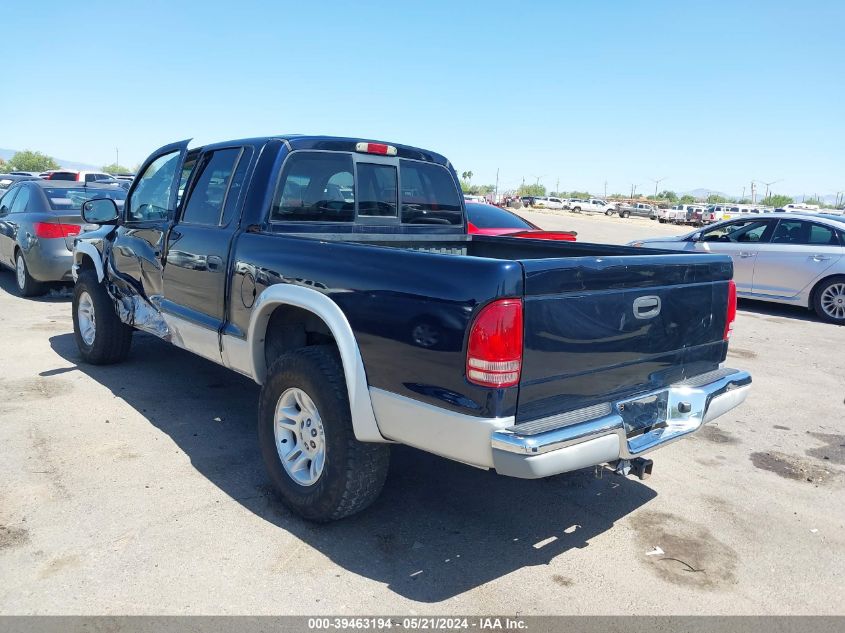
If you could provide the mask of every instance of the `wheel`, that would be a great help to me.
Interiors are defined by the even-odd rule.
[[[613,211],[611,210],[606,210],[605,213],[606,216],[611,216],[613,215]]]
[[[818,288],[814,295],[814,310],[821,319],[830,323],[845,325],[845,277],[836,277],[827,280]]]
[[[95,365],[116,363],[125,359],[130,349],[133,328],[121,322],[115,311],[112,301],[103,285],[98,282],[96,275],[93,271],[81,271],[74,288],[72,307],[74,334],[78,349],[84,361]]]
[[[659,223],[664,224],[662,223],[666,223],[667,220],[663,218],[658,218]]]
[[[317,522],[327,522],[340,519],[363,510],[377,498],[385,482],[389,463],[389,445],[359,442],[354,435],[344,374],[336,350],[328,346],[310,346],[282,355],[271,366],[260,396],[258,429],[261,452],[271,480],[283,503],[301,517]]]
[[[577,207],[573,207],[572,210],[574,212],[580,213],[581,211],[581,207],[575,206]]]
[[[19,294],[24,297],[38,296],[44,294],[45,290],[45,285],[33,279],[29,273],[25,260],[21,251],[17,251],[15,258],[16,283]]]
[[[620,217],[625,218],[631,217],[630,216],[630,212],[626,211],[624,211],[620,213]]]

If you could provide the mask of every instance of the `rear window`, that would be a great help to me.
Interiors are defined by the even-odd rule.
[[[48,199],[51,208],[56,211],[81,211],[82,204],[89,199],[98,198],[109,198],[118,202],[118,206],[121,206],[126,197],[126,191],[120,188],[116,187],[112,189],[96,189],[83,187],[75,188],[52,188],[46,187],[43,190]]]
[[[487,229],[509,228],[518,229],[534,229],[531,224],[519,217],[507,211],[491,205],[477,204],[471,203],[466,205],[467,215],[468,221],[478,228]]]
[[[49,179],[53,180],[72,181],[76,181],[78,174],[75,172],[71,172],[57,171],[49,175]]]
[[[361,159],[355,166],[351,155],[345,153],[297,151],[286,160],[276,193],[270,217],[271,221],[353,222],[357,214],[361,218],[380,218],[388,221],[409,224],[461,225],[463,221],[462,210],[462,197],[454,179],[448,170],[438,165],[410,160],[400,159],[398,174],[395,163],[369,162]]]

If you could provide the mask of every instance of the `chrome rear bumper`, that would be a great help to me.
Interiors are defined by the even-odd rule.
[[[524,478],[539,478],[617,460],[636,457],[696,431],[702,426],[741,404],[747,396],[752,380],[748,372],[731,369],[719,369],[684,381],[666,388],[616,402],[593,406],[582,410],[514,426],[494,432],[491,437],[494,467],[500,474]]]

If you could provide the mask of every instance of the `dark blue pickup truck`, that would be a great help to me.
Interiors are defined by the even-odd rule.
[[[689,433],[744,401],[751,381],[749,374],[722,366],[737,305],[729,257],[683,254],[627,247],[467,235],[463,201],[454,169],[443,156],[419,148],[355,139],[290,135],[233,141],[188,150],[188,141],[162,147],[144,162],[121,210],[112,200],[91,200],[84,205],[85,220],[101,227],[75,240],[73,317],[76,342],[84,361],[109,364],[126,358],[134,329],[146,331],[254,379],[262,388],[259,406],[259,443],[271,478],[283,502],[306,518],[327,522],[363,509],[377,497],[386,476],[390,444],[398,442],[505,475],[533,479],[609,462],[624,472],[646,452]]]

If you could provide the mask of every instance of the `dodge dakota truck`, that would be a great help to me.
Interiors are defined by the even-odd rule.
[[[621,246],[470,235],[456,171],[443,156],[423,149],[359,139],[290,135],[226,142],[190,149],[186,140],[159,149],[144,162],[121,210],[109,199],[88,200],[83,209],[85,221],[99,226],[74,240],[72,317],[81,359],[98,365],[126,359],[134,330],[144,331],[240,373],[260,384],[258,439],[269,476],[282,502],[308,520],[332,521],[362,510],[378,496],[386,477],[391,443],[400,443],[507,476],[538,478],[607,463],[626,473],[646,453],[692,432],[744,401],[752,379],[746,372],[723,367],[736,309],[731,260],[727,256],[678,253]]]

